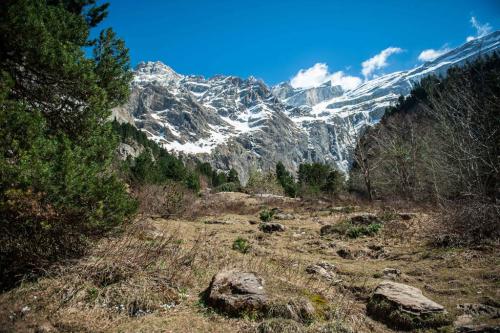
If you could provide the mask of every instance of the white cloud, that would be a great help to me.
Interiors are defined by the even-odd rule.
[[[330,78],[333,86],[340,85],[344,91],[349,90],[351,90],[357,87],[362,83],[362,79],[360,77],[345,75],[344,71],[340,71],[333,73]]]
[[[418,57],[418,60],[425,62],[427,61],[431,61],[446,53],[450,51],[450,49],[446,47],[437,50],[435,49],[429,49],[422,51]]]
[[[378,54],[367,60],[362,63],[362,73],[366,79],[373,74],[375,70],[383,68],[388,65],[387,60],[390,55],[399,53],[403,52],[403,49],[396,47],[390,47],[385,49]]]
[[[488,23],[482,24],[477,20],[475,16],[472,16],[470,20],[471,25],[476,29],[476,35],[474,36],[468,36],[466,39],[467,42],[471,41],[477,38],[482,37],[492,32],[492,28],[490,24]]]
[[[290,81],[291,86],[295,88],[310,88],[319,86],[327,81],[331,81],[333,85],[340,85],[345,90],[353,89],[360,85],[362,81],[361,78],[353,76],[346,75],[343,71],[339,71],[332,73],[329,72],[328,65],[324,63],[316,63],[315,65],[307,69],[301,69]]]

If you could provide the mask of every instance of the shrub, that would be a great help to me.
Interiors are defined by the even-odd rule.
[[[239,237],[233,242],[232,249],[244,254],[248,252],[250,249],[250,245],[247,239],[246,239]]]
[[[215,188],[215,192],[237,192],[241,190],[239,183],[230,182],[219,185]]]
[[[357,238],[361,236],[373,236],[378,233],[381,228],[381,224],[375,223],[373,223],[367,226],[350,226],[346,232],[346,235],[351,238]]]
[[[259,216],[262,221],[264,222],[268,222],[272,220],[274,216],[274,211],[272,210],[268,210],[266,209],[261,211]]]
[[[341,235],[345,235],[351,238],[357,238],[361,236],[373,236],[379,232],[382,226],[382,225],[377,223],[373,223],[367,226],[362,225],[358,226],[359,225],[354,225],[348,221],[343,221],[336,224],[323,226],[321,229],[321,235],[337,234]]]
[[[197,174],[193,172],[189,172],[187,176],[186,177],[185,181],[184,181],[187,188],[197,192],[199,191],[201,187],[200,183],[200,179],[198,175]]]
[[[265,174],[252,168],[250,172],[249,178],[245,188],[246,192],[254,194],[268,194],[283,195],[284,193],[283,188],[277,179],[275,173],[269,173]]]
[[[282,162],[278,162],[276,166],[276,177],[278,181],[281,185],[286,194],[287,195],[291,197],[296,197],[298,189],[297,185],[292,175],[285,168]]]
[[[139,203],[139,212],[149,214],[162,216],[166,218],[182,214],[193,200],[195,194],[191,191],[187,189],[179,182],[170,181],[165,185],[147,184],[141,185],[134,188],[134,195]]]

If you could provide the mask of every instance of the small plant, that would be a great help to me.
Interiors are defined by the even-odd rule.
[[[88,289],[87,288],[87,293],[88,293],[87,297],[88,301],[92,302],[96,300],[98,296],[99,292],[99,290],[97,288],[93,287]]]
[[[250,249],[250,245],[247,239],[246,239],[239,237],[233,242],[232,249],[244,254],[248,252]]]
[[[387,222],[394,220],[398,218],[398,216],[395,211],[391,210],[384,210],[379,216],[380,220]]]
[[[274,215],[274,211],[273,210],[269,210],[265,209],[267,210],[262,210],[260,213],[260,219],[264,222],[268,222],[272,220]]]
[[[381,228],[381,224],[375,223],[373,223],[367,226],[352,226],[347,230],[346,235],[351,238],[357,238],[364,235],[369,236],[373,236],[378,233]]]

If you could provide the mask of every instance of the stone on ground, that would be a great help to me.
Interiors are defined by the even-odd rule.
[[[247,313],[258,312],[264,309],[267,304],[267,298],[264,287],[264,280],[252,272],[242,272],[234,270],[227,270],[218,273],[214,276],[206,293],[206,300],[207,304],[220,311],[230,315],[239,315]]]
[[[274,215],[274,219],[279,220],[292,220],[296,217],[292,214],[282,213],[278,213]]]
[[[307,266],[305,270],[306,270],[307,273],[317,275],[327,280],[331,281],[335,280],[336,276],[335,271],[335,266],[326,262],[319,262],[319,263]]]
[[[281,232],[285,231],[285,227],[282,224],[278,223],[261,223],[259,229],[260,227],[260,230],[266,233]]]
[[[381,221],[375,214],[369,213],[360,213],[351,217],[350,220],[353,225],[369,225],[373,223],[381,223]]]
[[[384,268],[383,273],[383,277],[386,279],[394,280],[399,277],[400,277],[401,273],[402,272],[398,269],[394,268]]]
[[[368,314],[375,319],[383,322],[392,328],[406,330],[411,330],[421,328],[434,328],[443,326],[451,323],[447,313],[443,306],[429,299],[423,295],[420,289],[407,285],[390,281],[384,281],[377,286],[367,306]]]

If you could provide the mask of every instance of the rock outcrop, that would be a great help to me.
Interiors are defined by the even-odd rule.
[[[356,87],[344,88],[333,85],[330,81],[316,87],[306,88],[293,88],[288,82],[271,87],[253,77],[246,79],[230,76],[218,75],[207,79],[201,76],[179,74],[161,62],[140,63],[135,70],[129,102],[113,110],[113,117],[119,121],[132,123],[168,150],[209,162],[216,168],[222,170],[236,169],[244,185],[252,168],[267,172],[272,171],[278,161],[283,162],[286,168],[295,172],[301,162],[319,162],[332,164],[345,171],[349,168],[356,138],[365,128],[378,122],[388,106],[397,102],[399,96],[408,94],[419,80],[428,74],[445,75],[450,66],[461,65],[478,57],[499,49],[500,32],[495,32],[469,42],[431,61],[412,69],[383,75],[364,82]]]

